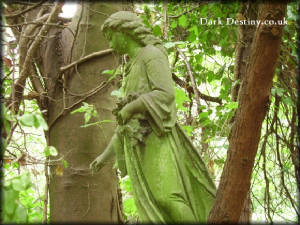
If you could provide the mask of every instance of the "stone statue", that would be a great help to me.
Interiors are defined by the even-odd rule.
[[[121,11],[112,15],[103,23],[102,30],[110,45],[118,54],[128,54],[130,60],[126,65],[121,92],[123,97],[114,113],[119,124],[115,133],[105,151],[90,164],[91,169],[96,173],[109,160],[115,155],[122,176],[128,174],[131,180],[134,197],[139,216],[141,222],[161,223],[182,222],[205,222],[215,199],[216,189],[204,163],[190,140],[176,121],[176,109],[173,84],[167,54],[160,40],[151,34],[151,30],[145,27],[140,18],[133,13],[125,11]]]

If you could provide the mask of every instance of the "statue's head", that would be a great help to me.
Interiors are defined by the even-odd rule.
[[[118,12],[113,14],[107,19],[105,21],[101,29],[105,36],[108,40],[111,40],[112,34],[112,33],[117,32],[118,32],[125,35],[124,36],[128,37],[134,40],[140,44],[141,46],[145,46],[150,44],[155,45],[161,45],[162,42],[158,38],[153,35],[151,30],[145,26],[140,18],[134,13],[127,11],[120,11]]]

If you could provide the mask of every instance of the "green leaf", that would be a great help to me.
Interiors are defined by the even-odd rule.
[[[200,120],[204,118],[208,118],[209,114],[209,112],[201,112],[199,115],[198,119]]]
[[[19,168],[20,166],[18,162],[13,162],[12,164],[12,168]]]
[[[53,146],[47,146],[44,150],[45,155],[46,157],[53,156],[57,156],[58,154],[58,153],[55,147]]]
[[[194,42],[195,41],[197,36],[196,36],[194,32],[192,32],[194,31],[190,32],[190,34],[188,38],[188,39],[190,42]]]
[[[87,113],[87,111],[84,115],[85,123],[89,122],[90,118],[91,120],[92,114],[91,113]]]
[[[181,27],[186,28],[188,24],[187,17],[185,15],[181,15],[183,16],[180,16],[178,21],[180,26],[183,26]]]
[[[205,119],[202,123],[201,121],[201,124],[203,127],[207,126],[211,124],[211,121],[209,119]]]
[[[23,115],[18,117],[19,120],[21,124],[22,125],[26,126],[31,127],[35,126],[35,116],[32,114],[25,114]]]
[[[135,215],[137,211],[137,210],[133,197],[132,197],[125,199],[123,203],[124,207],[124,211],[125,213],[130,215],[131,216]]]
[[[78,112],[86,112],[87,110],[87,108],[82,106],[83,107],[80,107],[71,112],[71,114],[77,113]]]
[[[285,104],[290,105],[294,107],[295,107],[295,104],[291,98],[292,97],[286,96],[288,97],[285,97],[282,99]]]
[[[190,32],[194,32],[194,33],[197,37],[199,35],[199,31],[197,26],[195,25],[193,25],[189,30]]]
[[[203,60],[202,54],[199,54],[195,56],[196,62],[199,64],[201,64]]]
[[[117,76],[122,74],[121,71],[121,65],[116,69],[115,69],[113,73],[110,78],[109,78],[107,82],[109,82],[117,77]]]
[[[40,125],[43,129],[44,130],[48,130],[48,126],[46,122],[42,116],[38,114],[37,116],[36,114],[36,119]]]
[[[174,28],[173,29],[177,27],[177,25],[178,25],[176,21],[173,21],[170,26],[172,27],[170,28]]]
[[[190,126],[184,125],[186,126],[182,126],[182,127],[186,132],[188,136],[192,136],[192,133],[194,129],[192,126]]]
[[[226,104],[225,107],[225,108],[230,109],[234,109],[238,108],[238,102],[230,102]]]
[[[114,72],[114,70],[105,70],[101,73],[103,74],[107,74],[112,75]]]
[[[173,42],[166,42],[165,44],[164,42],[164,47],[168,49],[169,49],[175,46],[176,44]]]
[[[181,41],[177,41],[175,42],[169,42],[163,43],[164,47],[168,49],[172,48],[177,45],[183,45],[186,43]]]
[[[5,130],[8,134],[9,133],[11,128],[10,124],[8,120],[4,119],[3,122],[4,128],[5,126]]]
[[[214,72],[212,71],[208,71],[207,74],[206,78],[208,82],[210,82],[216,78]]]
[[[67,161],[66,160],[62,160],[62,165],[63,163],[64,168],[68,168],[68,166],[69,166]]]
[[[153,34],[156,36],[161,36],[162,34],[162,33],[161,29],[159,25],[155,25],[153,28]]]
[[[218,159],[215,159],[214,162],[219,166],[223,166],[225,162],[226,161],[222,158]]]
[[[123,181],[123,185],[124,189],[128,192],[132,192],[131,181],[129,177],[126,177]]]
[[[84,112],[84,119],[85,123],[90,122],[88,121],[92,118],[90,117],[97,117],[98,113],[94,105],[86,103],[86,102],[81,103],[83,104],[82,106],[72,111],[71,114],[73,114],[79,112]]]
[[[183,103],[187,101],[190,102],[190,100],[187,96],[185,92],[181,89],[177,88],[175,88],[175,99],[178,109],[180,109],[184,111],[188,110],[183,106]]]
[[[271,92],[274,96],[276,94],[281,97],[284,95],[285,90],[281,88],[273,87],[275,88],[272,88]]]
[[[36,115],[33,116],[34,120],[34,126],[35,128],[39,128],[40,127],[40,123]]]

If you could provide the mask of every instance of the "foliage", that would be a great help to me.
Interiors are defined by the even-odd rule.
[[[237,25],[204,25],[199,22],[199,18],[236,18],[241,7],[241,2],[234,2],[227,4],[216,2],[182,2],[159,2],[152,4],[136,4],[136,8],[146,25],[153,31],[154,35],[162,39],[168,53],[173,75],[183,82],[174,82],[178,120],[199,150],[217,184],[226,158],[231,125],[238,103],[231,100],[232,87],[240,81],[234,79],[235,48],[238,41]],[[281,53],[275,73],[268,112],[263,127],[251,183],[252,220],[257,221],[295,221],[299,213],[296,200],[299,189],[299,143],[297,139],[298,121],[297,111],[298,65],[298,33],[299,27],[298,2],[290,2],[287,9],[287,18],[288,24],[284,29]],[[52,146],[47,146],[44,134],[49,128],[44,118],[45,112],[40,110],[36,98],[21,101],[21,111],[16,115],[7,107],[2,107],[3,123],[2,137],[7,145],[4,155],[4,168],[5,180],[3,190],[4,199],[3,216],[3,222],[42,222],[42,213],[45,181],[44,172],[44,166],[47,157],[57,155],[57,150]],[[9,97],[13,91],[15,79],[19,76],[18,59],[18,42],[13,38],[11,33],[5,33],[9,37],[4,49],[5,55],[3,59],[3,78],[1,78],[1,92],[7,104]],[[135,223],[138,219],[131,191],[130,179],[126,177],[120,180],[123,198],[123,208],[126,221]],[[71,114],[81,114],[83,119],[83,128],[113,122],[109,120],[99,121],[97,111],[93,105],[83,102],[81,106],[72,111]],[[186,63],[178,53],[178,49],[185,55],[190,66],[197,87],[201,94],[199,104],[193,91],[193,86]],[[109,81],[113,79],[120,73],[122,68],[114,70],[107,70],[102,73],[110,75]],[[31,82],[27,81],[24,95],[30,97],[34,90]],[[68,163],[63,158],[59,163],[61,169],[68,167]],[[121,97],[121,90],[111,93],[117,97]],[[206,97],[213,97],[214,100],[220,100],[221,104]],[[39,181],[39,185],[34,185],[35,181]]]
[[[96,117],[98,114],[96,110],[94,105],[89,104],[85,102],[81,103],[83,104],[82,106],[78,108],[71,112],[71,114],[78,113],[76,112],[80,112],[84,113],[84,120],[85,124],[89,122],[89,121],[92,117]]]
[[[297,48],[299,44],[298,36],[299,28],[299,22],[298,7],[297,2],[288,4],[287,11],[288,26],[285,25],[280,56],[273,81],[273,87],[271,91],[271,101],[269,111],[264,122],[259,151],[256,158],[256,164],[252,178],[252,192],[253,208],[258,218],[271,222],[278,221],[284,221],[291,222],[296,221],[299,216],[299,210],[297,201],[299,189],[299,174],[296,169],[299,168],[299,140],[297,140],[298,119],[296,109],[298,94],[297,90],[299,81],[297,75],[297,71],[299,71]]]
[[[14,222],[19,223],[38,222],[42,220],[42,202],[35,198],[31,180],[29,173],[24,173],[21,175],[15,176],[5,181],[3,189],[4,205],[5,206],[2,213],[3,221],[5,223],[9,223]]]
[[[122,191],[123,210],[124,218],[127,221],[131,223],[138,221],[137,209],[135,204],[134,202],[131,184],[130,178],[127,176],[123,177],[125,178],[120,178],[120,187]]]
[[[92,123],[88,123],[93,117],[98,118],[98,113],[94,105],[84,102],[81,104],[83,104],[82,106],[72,111],[71,114],[77,113],[79,112],[84,113],[84,125],[81,125],[82,128],[86,128],[87,127],[96,125],[100,127],[104,123],[111,123],[115,121],[109,120],[100,120],[102,121],[97,120],[97,121]]]

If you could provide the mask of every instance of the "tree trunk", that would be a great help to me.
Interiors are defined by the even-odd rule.
[[[235,68],[234,72],[235,78],[235,84],[232,90],[232,94],[231,101],[237,101],[238,97],[238,93],[240,89],[240,85],[243,81],[243,79],[246,75],[246,71],[249,61],[251,52],[251,48],[254,36],[255,36],[256,26],[254,25],[251,26],[239,25],[238,30],[238,43],[236,48],[235,57]],[[239,16],[241,20],[246,19],[256,20],[258,15],[257,16],[258,10],[258,4],[247,1],[249,2],[243,3],[240,11]],[[252,211],[251,210],[251,194],[249,189],[243,208],[239,221],[241,223],[249,223],[251,220]],[[234,122],[235,116],[230,120],[231,125]]]
[[[250,189],[249,192],[247,194],[246,199],[245,199],[243,208],[239,219],[239,223],[246,224],[247,222],[247,224],[251,223],[252,211],[252,207],[251,198]]]
[[[249,63],[246,74],[242,82],[238,100],[239,105],[229,141],[229,148],[228,153],[214,205],[210,213],[208,223],[238,223],[250,185],[250,180],[259,141],[262,123],[266,113],[268,105],[270,92],[277,59],[279,55],[283,26],[259,24],[253,41]],[[259,21],[272,20],[283,20],[286,10],[286,3],[281,3],[277,2],[273,3],[266,2],[259,5]]]
[[[239,35],[235,53],[235,65],[234,72],[235,80],[234,78],[235,84],[232,90],[232,95],[231,100],[237,102],[239,89],[244,77],[245,77],[246,71],[250,56],[252,43],[254,37],[256,26],[254,25],[244,26],[246,25],[239,25],[238,30],[238,35]],[[256,20],[257,16],[258,4],[247,2],[248,3],[243,3],[242,7],[239,13],[240,20],[247,19]]]
[[[61,164],[51,166],[49,183],[50,211],[50,222],[122,222],[122,219],[117,190],[118,186],[116,171],[112,169],[113,164],[111,163],[104,167],[99,174],[92,175],[89,169],[89,165],[105,148],[109,142],[115,128],[115,123],[105,123],[101,126],[92,126],[85,128],[80,127],[84,122],[84,113],[71,114],[70,112],[81,106],[83,101],[95,106],[100,118],[88,122],[95,122],[99,120],[115,120],[111,112],[115,105],[115,100],[110,94],[116,87],[116,82],[105,83],[109,75],[101,74],[105,70],[115,68],[118,63],[118,58],[111,54],[91,59],[72,68],[60,74],[59,68],[77,60],[82,57],[97,51],[108,49],[108,44],[101,32],[101,25],[110,14],[123,9],[124,5],[120,2],[115,4],[104,2],[86,2],[78,6],[78,10],[68,29],[52,28],[48,35],[48,40],[41,46],[41,57],[39,61],[41,72],[46,78],[46,85],[49,97],[48,102],[48,117],[49,131],[48,135],[49,145],[56,147],[59,153],[56,159],[63,157],[68,163],[68,168],[63,168]]]

